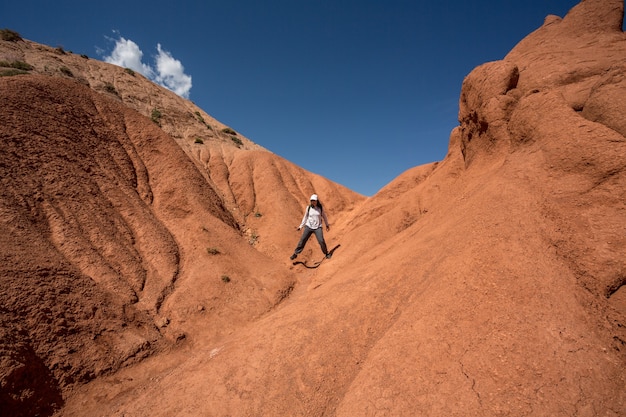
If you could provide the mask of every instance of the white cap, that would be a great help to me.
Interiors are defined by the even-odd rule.
[[[315,200],[316,201],[318,200],[318,196],[316,194],[312,194],[314,195],[311,195],[310,199],[311,201]]]

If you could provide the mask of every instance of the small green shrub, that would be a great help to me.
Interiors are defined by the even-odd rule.
[[[233,136],[230,136],[231,140],[239,147],[243,146],[243,143],[241,139],[237,137]]]
[[[5,28],[0,30],[0,39],[4,40],[5,41],[15,42],[23,40],[19,33],[9,29]]]
[[[211,255],[217,255],[221,253],[217,248],[211,247],[209,248],[207,248],[207,253]]]
[[[26,71],[21,70],[17,69],[8,69],[6,70],[0,70],[0,77],[8,76],[12,76],[19,75],[28,74],[28,72]]]
[[[63,47],[62,46],[58,46],[55,50],[58,54],[63,55],[67,54],[66,53]]]
[[[154,108],[151,113],[151,120],[158,125],[161,126],[161,122],[160,122],[162,115],[160,111],[156,108]]]
[[[262,215],[260,212],[256,212],[255,215],[255,217],[259,218],[263,216]]]
[[[4,67],[17,69],[25,71],[29,71],[35,68],[31,65],[27,63],[20,61],[10,61],[12,62],[4,61],[0,61],[0,67]]]
[[[73,77],[73,74],[70,69],[64,66],[63,66],[59,68],[59,71],[65,75],[71,77]]]
[[[134,77],[135,75],[135,71],[130,68],[125,68],[124,71],[128,74]]]
[[[26,71],[30,71],[34,69],[35,68],[31,65],[27,63],[20,61],[14,61],[12,65],[12,67],[18,69]]]
[[[232,135],[237,135],[237,133],[232,129],[229,127],[225,127],[227,128],[223,128],[222,131],[224,133]]]
[[[85,54],[81,54],[80,56],[85,59],[89,59],[89,57]]]
[[[202,144],[204,143],[203,139],[198,137],[197,139],[196,137],[194,143],[197,144]]]
[[[104,90],[109,93],[113,94],[118,95],[118,93],[113,85],[114,84],[108,83],[110,82],[105,82],[104,86]]]
[[[221,278],[224,283],[228,283],[231,282],[231,278],[227,275],[222,275]]]
[[[195,115],[196,115],[198,121],[205,125],[208,128],[206,129],[212,130],[212,127],[206,122],[202,116],[199,111],[195,111]]]

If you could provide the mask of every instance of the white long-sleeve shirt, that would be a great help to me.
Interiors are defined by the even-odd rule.
[[[316,229],[322,226],[324,222],[329,227],[329,223],[324,210],[317,207],[312,206],[308,206],[305,212],[301,223],[299,227],[300,229],[305,225],[312,229]]]

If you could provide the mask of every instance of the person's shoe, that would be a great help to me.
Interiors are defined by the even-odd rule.
[[[292,254],[290,258],[292,260],[294,260],[297,256],[297,254]]]

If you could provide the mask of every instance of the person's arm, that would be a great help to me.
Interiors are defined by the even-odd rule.
[[[308,215],[308,206],[307,209],[306,209],[300,225],[298,226],[297,230],[301,230],[304,226],[306,222]]]
[[[329,230],[330,226],[330,225],[327,218],[325,210],[322,209],[322,216],[323,220],[326,225],[326,229]]]

